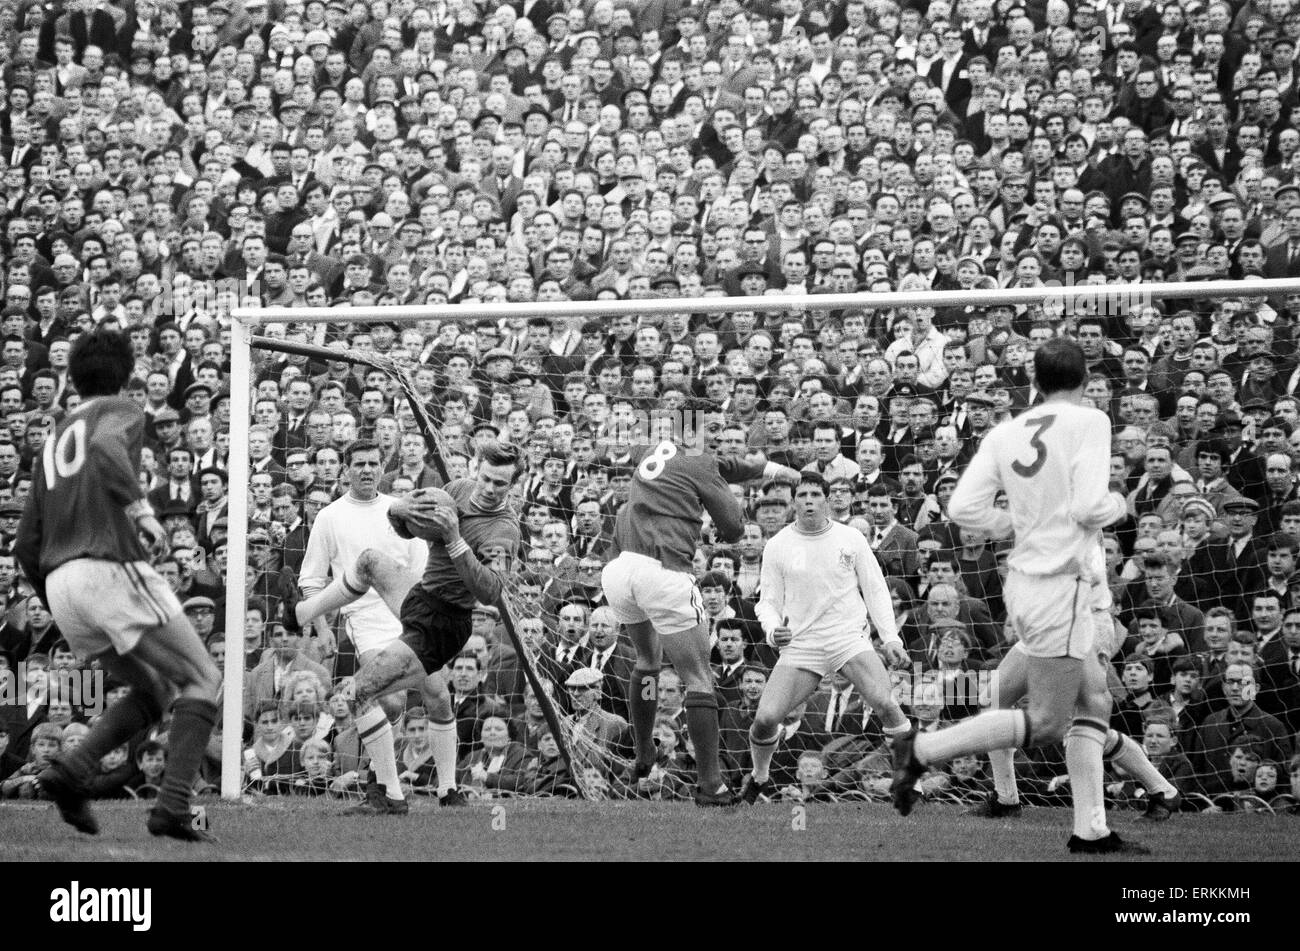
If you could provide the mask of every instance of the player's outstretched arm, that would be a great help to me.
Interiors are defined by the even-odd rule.
[[[797,483],[800,477],[799,470],[769,461],[752,461],[739,459],[731,456],[719,456],[718,461],[718,468],[724,480],[729,483],[740,483],[753,481],[761,478],[767,480],[774,479]]]
[[[948,504],[948,516],[961,527],[978,530],[990,534],[994,539],[1005,537],[1012,532],[1013,525],[1009,513],[996,507],[994,503],[997,493],[1003,488],[990,440],[986,440],[960,479]]]
[[[743,533],[743,512],[716,465],[708,465],[699,481],[699,487],[703,504],[715,527],[719,540],[728,543],[738,542]]]
[[[1123,497],[1109,490],[1110,428],[1107,418],[1099,411],[1089,415],[1080,445],[1072,460],[1071,469],[1071,517],[1084,528],[1090,530],[1099,529],[1125,518],[1127,514],[1127,503]]]

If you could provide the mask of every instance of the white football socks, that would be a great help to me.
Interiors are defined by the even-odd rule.
[[[1066,765],[1069,776],[1074,813],[1074,835],[1081,839],[1092,840],[1104,838],[1109,834],[1106,820],[1103,785],[1103,751],[1108,727],[1101,722],[1079,719],[1068,729],[1064,742]]]
[[[996,710],[983,713],[955,725],[932,732],[917,734],[914,747],[915,754],[922,763],[931,764],[943,763],[962,755],[986,753],[992,750],[1022,745],[1026,735],[1026,716],[1022,710]]]
[[[437,777],[437,793],[440,797],[456,787],[456,770],[458,735],[455,719],[445,722],[434,720],[430,721],[430,737]]]
[[[398,775],[393,733],[385,711],[377,703],[356,717],[355,724],[360,738],[370,758],[371,767],[379,783],[385,787],[388,798],[396,800],[404,799]]]
[[[1015,750],[1007,748],[996,750],[991,750],[988,754],[994,787],[998,800],[1005,805],[1013,805],[1018,803],[1018,789],[1014,761]]]
[[[300,625],[305,625],[315,618],[337,610],[360,599],[369,589],[351,577],[349,569],[316,594],[299,602],[296,606],[295,613]]]
[[[1107,749],[1114,750],[1110,755],[1111,762],[1130,775],[1150,794],[1163,794],[1171,798],[1177,794],[1177,790],[1159,771],[1151,762],[1142,747],[1130,737],[1111,729],[1107,737]],[[1117,741],[1118,749],[1114,748]]]

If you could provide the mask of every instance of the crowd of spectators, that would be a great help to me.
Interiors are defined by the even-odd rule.
[[[604,605],[599,578],[648,414],[713,401],[729,414],[720,451],[813,468],[828,477],[833,516],[862,528],[884,566],[917,672],[938,672],[937,690],[912,690],[907,709],[928,730],[980,707],[944,688],[995,665],[1008,646],[1000,593],[1006,543],[959,530],[945,517],[952,486],[990,428],[1035,402],[1032,352],[1054,334],[1077,337],[1089,360],[1086,399],[1114,420],[1113,483],[1130,497],[1130,519],[1104,536],[1115,607],[1114,718],[1185,791],[1227,807],[1300,793],[1300,575],[1300,373],[1295,344],[1300,295],[1250,296],[1252,278],[1300,277],[1300,75],[1294,62],[1300,19],[1294,0],[957,0],[581,0],[0,0],[0,281],[0,544],[9,545],[46,438],[78,400],[66,377],[70,342],[92,325],[117,325],[130,334],[140,363],[129,390],[148,417],[141,483],[170,531],[171,552],[158,563],[199,632],[223,663],[229,440],[247,437],[252,463],[245,649],[246,782],[264,792],[319,794],[351,789],[365,763],[351,721],[348,636],[295,639],[277,623],[318,512],[348,488],[348,447],[374,442],[386,458],[382,490],[395,495],[442,483],[403,394],[381,369],[256,350],[252,420],[230,420],[228,309],[238,301],[297,307],[681,298],[680,313],[584,319],[433,320],[389,325],[267,324],[267,337],[375,353],[404,365],[437,427],[451,477],[473,471],[475,444],[499,437],[527,447],[528,468],[517,489],[524,547],[478,553],[508,573],[515,622],[566,721],[581,778],[569,774],[493,605],[476,610],[474,636],[452,671],[465,785],[483,792],[597,793],[674,798],[692,781],[679,680],[662,675],[658,769],[632,788],[614,766],[628,745],[625,692],[632,651]],[[713,636],[726,765],[735,780],[747,766],[747,728],[773,659],[753,616],[764,543],[791,519],[789,485],[736,486],[748,520],[735,546],[702,539],[696,569]],[[41,763],[83,734],[86,712],[48,688],[77,665],[45,609],[0,549],[0,684],[27,688],[0,710],[0,791],[30,798]],[[773,772],[787,796],[878,795],[888,768],[877,723],[848,684],[835,677],[786,723]],[[692,313],[693,298],[1049,285],[1125,284],[1104,308],[980,306]],[[105,759],[103,795],[148,794],[166,758],[154,733]],[[402,776],[418,789],[431,784],[426,715],[412,707],[400,723]],[[1246,282],[1237,300],[1144,298],[1144,283],[1232,277]],[[1047,803],[1068,794],[1058,749],[1022,758],[1027,795]],[[971,758],[926,778],[930,793],[980,794],[986,765]]]

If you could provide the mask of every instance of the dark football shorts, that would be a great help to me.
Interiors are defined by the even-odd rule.
[[[471,609],[449,603],[417,584],[412,587],[402,604],[401,617],[403,632],[400,639],[412,649],[420,661],[426,673],[431,674],[443,668],[462,651],[472,632],[472,616]]]

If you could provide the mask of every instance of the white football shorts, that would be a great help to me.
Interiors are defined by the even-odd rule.
[[[848,630],[834,635],[817,635],[813,637],[797,637],[781,651],[775,666],[798,669],[813,673],[820,677],[839,670],[852,658],[864,652],[874,652],[874,647],[863,631]]]
[[[658,560],[639,554],[622,552],[602,570],[602,586],[609,606],[620,623],[629,624],[649,621],[660,635],[672,635],[694,628],[704,621],[703,603],[693,576],[689,573],[667,569]]]
[[[1092,653],[1094,640],[1093,593],[1091,585],[1082,578],[1072,575],[1029,575],[1012,570],[1008,575],[1004,591],[1008,619],[1024,652],[1033,657],[1084,659]]]
[[[112,649],[121,655],[132,651],[145,633],[164,626],[182,612],[180,602],[166,581],[145,561],[122,563],[100,559],[82,558],[63,563],[46,580],[48,606],[60,631],[79,658],[90,659]]]

